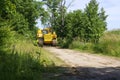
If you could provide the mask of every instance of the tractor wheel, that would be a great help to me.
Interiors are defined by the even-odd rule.
[[[52,45],[55,46],[57,45],[57,40],[55,39],[52,40]]]
[[[42,38],[41,37],[38,41],[38,45],[41,47],[43,47],[43,43],[44,43]]]

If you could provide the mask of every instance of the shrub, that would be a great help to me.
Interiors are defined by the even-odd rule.
[[[71,45],[70,44],[69,48],[74,49],[87,50],[92,50],[93,46],[93,44],[91,43],[87,43],[81,42],[78,40],[74,40],[76,41],[73,41]]]
[[[13,41],[13,33],[9,27],[0,27],[0,50],[2,50],[4,48],[10,47],[10,45]]]

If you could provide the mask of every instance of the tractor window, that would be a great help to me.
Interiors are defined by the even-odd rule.
[[[48,31],[46,30],[41,31],[44,33],[42,34],[48,34]]]

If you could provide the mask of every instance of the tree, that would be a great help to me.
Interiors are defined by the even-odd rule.
[[[75,10],[77,11],[70,12],[65,15],[64,27],[56,27],[57,32],[58,36],[63,37],[61,41],[63,40],[65,46],[66,46],[70,45],[68,44],[71,43],[74,38],[80,38],[81,41],[86,42],[91,42],[96,43],[98,42],[100,37],[101,37],[103,33],[106,29],[107,24],[106,21],[107,15],[105,15],[105,12],[103,8],[99,11],[99,5],[96,0],[91,0],[86,7],[84,11],[80,10]],[[60,25],[61,23],[62,25],[60,17],[58,17],[57,21]],[[61,35],[61,31],[60,31],[61,29],[63,33]],[[65,38],[65,42],[64,40]]]
[[[0,23],[1,21],[5,21],[9,20],[13,17],[16,12],[16,8],[14,4],[12,4],[10,0],[5,1],[7,0],[1,0],[0,3]]]
[[[106,16],[104,11],[101,11],[101,13],[99,13],[99,6],[97,5],[99,5],[96,0],[91,0],[90,3],[89,2],[87,6],[86,6],[84,14],[85,14],[85,22],[84,20],[85,24],[84,22],[85,26],[85,38],[87,42],[90,41],[95,42],[95,43],[99,41],[99,39],[102,35],[103,33],[106,29],[106,21],[105,21],[107,17],[108,16]]]
[[[12,30],[18,33],[23,35],[27,35],[33,37],[37,36],[36,35],[36,33],[37,27],[35,26],[36,24],[36,19],[37,19],[41,16],[43,16],[40,14],[44,14],[43,11],[44,13],[43,3],[39,1],[29,0],[6,0],[8,1],[4,0],[1,0],[0,3],[0,27],[2,26],[6,27],[4,26],[9,26],[11,30]]]
[[[64,46],[68,46],[70,42],[72,42],[73,39],[79,37],[81,41],[88,42],[92,42],[97,43],[105,30],[106,30],[107,23],[106,22],[107,15],[105,15],[105,12],[103,8],[99,11],[99,5],[96,0],[91,0],[88,4],[84,10],[85,11],[79,10],[78,10],[71,12],[67,13],[67,7],[65,6],[66,0],[58,0],[54,1],[50,0],[47,0],[47,3],[46,3],[48,7],[49,14],[51,18],[50,17],[50,22],[52,26],[52,28],[56,31],[59,38],[61,38],[61,44],[62,42],[66,45]],[[55,2],[58,1],[58,3]],[[55,3],[57,4],[54,4]]]
[[[29,27],[28,22],[23,15],[17,12],[16,12],[10,22],[12,29],[13,30],[20,34],[24,35],[28,35],[29,29],[28,25]]]
[[[10,21],[13,17],[16,12],[16,9],[14,4],[12,4],[10,0],[1,0],[0,3],[0,51],[5,49],[6,47],[10,47],[11,42],[12,42],[11,38],[13,37],[13,32],[11,30],[10,24],[11,26]]]
[[[46,7],[47,5],[47,9],[49,16],[48,21],[52,27],[55,27],[56,23],[56,20],[59,14],[59,10],[58,12],[61,0],[44,0],[45,2]]]
[[[24,16],[27,21],[28,21],[29,29],[29,30],[33,30],[36,23],[36,18],[37,20],[40,15],[42,11],[43,12],[44,9],[42,8],[42,4],[43,3],[32,0],[24,0],[26,1],[22,0],[11,0],[12,3],[16,5],[16,11]]]
[[[103,23],[102,27],[103,25],[103,30],[108,28],[105,27],[107,26],[106,19],[106,18],[109,16],[105,14],[105,12],[104,8],[101,8],[99,15],[99,17],[102,21]]]

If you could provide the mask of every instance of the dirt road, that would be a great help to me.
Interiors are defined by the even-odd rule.
[[[64,76],[68,75],[69,77],[73,77],[73,76],[76,78],[69,78],[68,80],[120,80],[120,59],[117,59],[109,57],[102,56],[94,54],[84,53],[80,53],[82,52],[66,49],[61,49],[53,47],[44,47],[44,49],[45,49],[53,54],[57,57],[64,61],[67,65],[69,65],[70,68],[71,66],[71,71],[66,72],[64,75]],[[64,78],[63,80],[67,80],[67,78],[66,79]]]

